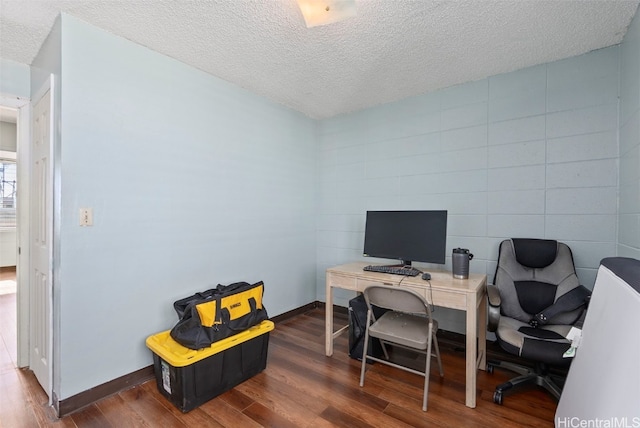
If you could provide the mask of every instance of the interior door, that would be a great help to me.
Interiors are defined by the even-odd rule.
[[[31,177],[30,234],[31,238],[30,253],[30,347],[30,367],[46,393],[51,397],[51,345],[52,269],[52,188],[51,141],[51,91],[49,88],[33,107],[31,161]]]

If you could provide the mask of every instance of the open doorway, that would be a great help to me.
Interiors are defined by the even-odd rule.
[[[15,205],[15,226],[13,230],[17,235],[15,244],[10,244],[10,256],[2,257],[18,258],[15,262],[11,260],[4,263],[7,267],[2,278],[7,279],[10,274],[12,281],[15,268],[15,283],[17,293],[9,293],[13,296],[3,299],[12,303],[10,309],[2,310],[0,322],[5,329],[11,328],[4,341],[8,342],[12,350],[17,347],[15,356],[18,360],[8,359],[10,366],[15,365],[20,368],[29,367],[29,302],[29,259],[30,255],[29,234],[29,152],[31,112],[30,99],[5,93],[0,93],[0,122],[10,123],[12,126],[2,126],[6,129],[11,129],[7,137],[6,133],[1,136],[2,158],[16,163],[15,196],[10,198],[9,193],[13,194],[13,183],[6,185],[2,197],[6,191],[8,200],[3,199],[3,206]],[[16,322],[5,322],[6,317]]]
[[[52,280],[53,234],[53,137],[54,121],[52,120],[54,83],[52,74],[35,93],[35,105],[30,99],[0,92],[0,106],[16,111],[16,131],[17,135],[16,150],[17,175],[16,214],[17,249],[16,278],[16,314],[17,368],[29,367],[49,398],[52,405],[52,391],[53,367],[51,363],[53,344]]]
[[[17,146],[18,142],[17,121],[17,109],[0,106],[0,363],[3,369],[19,367],[18,359],[17,284],[18,238],[17,192]]]
[[[52,395],[52,370],[51,357],[53,346],[51,269],[53,222],[52,204],[53,196],[53,174],[51,164],[53,125],[51,118],[52,107],[53,77],[51,76],[37,93],[36,102],[32,107],[31,99],[0,93],[0,107],[16,113],[16,192],[15,201],[16,209],[17,261],[15,269],[16,292],[15,297],[15,318],[9,310],[3,311],[16,320],[15,337],[7,340],[17,348],[15,365],[19,368],[30,367],[51,401]],[[30,274],[35,265],[38,276]],[[0,359],[0,369],[6,367]],[[35,264],[32,250],[36,250]],[[10,322],[2,324],[14,325]]]

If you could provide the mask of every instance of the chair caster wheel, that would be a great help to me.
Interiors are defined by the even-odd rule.
[[[486,369],[487,373],[492,374],[494,373],[494,366],[490,364],[488,364]]]
[[[495,403],[501,405],[503,404],[503,395],[501,391],[495,391],[493,397],[494,404]]]

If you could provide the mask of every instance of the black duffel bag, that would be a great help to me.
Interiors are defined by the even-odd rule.
[[[190,349],[200,349],[208,347],[214,342],[231,336],[268,319],[267,312],[262,303],[264,285],[262,281],[254,284],[239,282],[228,285],[219,285],[215,288],[197,293],[189,297],[174,302],[174,307],[180,319],[170,332],[171,337],[177,342]]]
[[[368,308],[363,295],[359,294],[348,302],[349,326],[349,357],[362,361]],[[367,355],[380,358],[383,356],[383,350],[379,339],[370,337],[369,342]],[[376,306],[372,306],[374,314],[376,319],[380,318],[387,310]],[[367,362],[373,363],[372,360]]]

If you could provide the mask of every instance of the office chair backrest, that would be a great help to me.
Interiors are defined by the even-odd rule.
[[[561,296],[579,285],[571,251],[567,245],[553,240],[531,239],[513,239],[503,241],[500,245],[498,263],[494,283],[499,290],[502,301],[501,308],[501,314],[525,322],[529,321],[533,315],[540,312],[551,305]],[[574,322],[581,310],[560,315],[553,320],[553,324],[570,324]]]
[[[366,288],[364,294],[365,299],[369,305],[373,305],[395,311],[417,314],[423,314],[430,317],[430,310],[427,302],[421,295],[409,289],[396,286],[391,286],[373,285]]]

